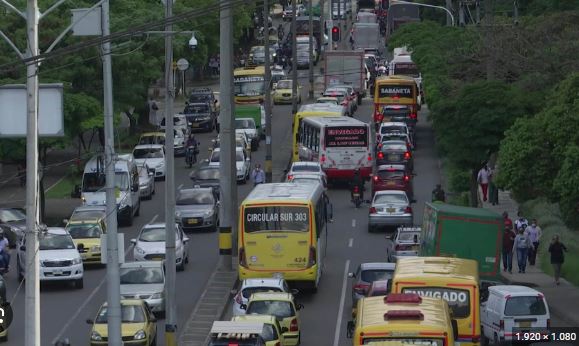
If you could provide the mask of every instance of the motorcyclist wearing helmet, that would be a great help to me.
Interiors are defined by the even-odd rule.
[[[352,201],[354,198],[353,194],[354,192],[354,188],[357,186],[360,194],[360,199],[364,200],[363,199],[364,185],[364,180],[361,174],[359,169],[355,169],[354,171],[354,175],[350,183],[351,197]]]
[[[435,189],[432,192],[432,201],[435,202],[437,201],[444,202],[446,201],[445,193],[441,186],[441,184],[437,184]]]

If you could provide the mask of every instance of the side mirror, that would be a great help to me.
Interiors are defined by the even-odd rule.
[[[231,295],[234,296],[238,294],[239,290],[237,289],[232,289],[230,292]]]
[[[349,278],[355,278],[355,276],[356,278],[355,273],[349,272],[348,275]]]
[[[183,238],[183,243],[188,243],[190,240],[190,238],[186,237]]]
[[[297,289],[291,289],[290,291],[294,296],[299,294],[299,290]]]
[[[241,304],[240,307],[241,309],[246,310],[247,310],[247,305],[245,304]]]
[[[136,245],[136,239],[130,239],[130,243],[134,245]]]
[[[94,324],[94,321],[91,319],[86,319],[86,323],[88,324],[92,324],[90,325]]]
[[[21,252],[22,251],[26,251],[26,247],[27,246],[23,245],[21,246],[20,247]]]
[[[77,245],[77,249],[79,252],[83,252],[85,247],[84,248],[84,244],[80,243]]]
[[[68,224],[69,220],[67,219],[63,219],[62,222],[64,225]]]
[[[296,307],[296,308],[298,311],[303,309],[304,308],[303,304],[299,303],[301,304],[297,304]]]

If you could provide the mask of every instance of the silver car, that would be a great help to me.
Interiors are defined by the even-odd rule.
[[[139,175],[139,186],[140,198],[150,200],[155,193],[155,188],[154,171],[151,170],[146,163],[144,163],[137,166],[138,171]]]
[[[286,179],[287,182],[293,182],[299,184],[319,184],[323,186],[325,191],[327,188],[327,183],[326,176],[322,174],[318,174],[311,172],[305,172],[303,173],[295,173]]]
[[[364,263],[360,264],[355,273],[348,273],[348,277],[355,279],[355,280],[352,284],[352,301],[354,308],[358,300],[367,294],[373,282],[380,280],[389,280],[393,278],[394,272],[396,267],[396,263],[376,262],[374,263]]]
[[[162,261],[142,261],[138,262],[128,262],[120,265],[120,290],[122,299],[141,299],[147,302],[149,306],[154,313],[163,314],[165,311],[165,275],[164,266]]]
[[[218,225],[219,205],[218,198],[213,188],[202,188],[182,189],[177,193],[175,211],[175,220],[184,230],[203,229],[216,231]]]
[[[392,262],[396,262],[398,258],[408,256],[418,256],[418,254],[420,243],[421,227],[399,227],[396,232],[388,237],[389,241],[386,250],[387,261]]]
[[[383,191],[377,191],[374,196],[372,202],[369,212],[368,231],[372,232],[377,229],[394,226],[409,225],[413,225],[413,212],[410,204],[415,202],[407,197],[406,192],[398,190],[385,190]]]

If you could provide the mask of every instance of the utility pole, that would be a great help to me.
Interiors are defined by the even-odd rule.
[[[175,186],[174,163],[174,139],[173,105],[174,91],[173,50],[172,34],[173,27],[170,21],[165,26],[165,86],[166,90],[165,101],[165,134],[166,172],[165,201],[165,224],[166,235],[165,248],[166,254],[165,258],[166,280],[166,310],[165,333],[165,344],[168,346],[176,346],[176,333],[177,327],[175,297],[176,265],[176,257],[175,248],[176,244],[175,235],[175,223],[174,219],[175,211]],[[165,18],[168,19],[173,16],[173,0],[165,0]]]
[[[271,65],[269,52],[270,48],[269,33],[269,0],[264,0],[264,7],[263,11],[264,21],[264,25],[268,26],[266,34],[264,38],[265,53],[265,81],[266,85],[265,92],[264,106],[266,125],[266,148],[265,165],[266,183],[272,183],[272,146],[271,133],[272,129],[271,124],[271,94],[270,90],[271,82]]]
[[[237,205],[235,131],[233,117],[234,104],[233,99],[233,51],[233,13],[231,0],[220,0],[220,55],[221,59],[220,78],[220,93],[221,97],[220,120],[220,186],[221,200],[219,223],[219,249],[221,257],[220,264],[220,270],[227,271],[232,271],[233,243],[237,247],[235,228],[235,213]]]
[[[459,4],[459,26],[464,27],[465,25],[465,10],[466,4],[463,2],[465,1],[460,1]]]
[[[297,45],[296,22],[296,12],[297,2],[296,0],[292,0],[292,20],[291,24],[292,42],[292,115],[295,115],[297,112],[298,90],[297,65]]]
[[[312,0],[308,0],[309,25],[309,83],[309,99],[313,101],[314,95],[314,73],[313,40],[313,9]]]
[[[105,138],[106,210],[107,216],[106,220],[107,224],[107,297],[108,341],[110,346],[122,346],[120,291],[119,257],[117,223],[117,216],[115,186],[115,162],[114,139],[113,100],[113,93],[111,51],[111,46],[109,40],[102,43],[103,58],[104,126]],[[109,0],[104,0],[101,7],[102,35],[106,37],[110,35],[109,7]]]
[[[27,212],[26,225],[26,249],[25,312],[25,346],[40,346],[40,296],[38,246],[38,226],[39,222],[38,187],[38,83],[38,71],[39,65],[38,61],[34,60],[27,64],[26,68],[27,76],[27,131],[26,160],[27,164],[26,177],[26,208]],[[39,55],[38,40],[38,32],[39,12],[37,0],[28,0],[26,14],[28,44],[27,59]]]
[[[452,12],[453,8],[452,7],[452,0],[446,0],[446,7],[449,12]],[[447,26],[451,26],[452,21],[451,16],[450,14],[447,14],[446,19],[446,24]]]
[[[325,42],[326,28],[326,23],[324,15],[325,15],[324,7],[325,5],[325,0],[320,0],[320,16],[321,34],[321,38],[320,47],[324,46]],[[323,60],[325,54],[321,54],[321,48],[318,54],[320,54],[320,60]]]

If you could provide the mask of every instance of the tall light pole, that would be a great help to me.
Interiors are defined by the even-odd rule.
[[[309,98],[311,101],[314,97],[314,74],[313,41],[313,9],[312,0],[308,0],[309,25],[309,83]]]
[[[265,92],[264,106],[266,125],[266,148],[265,165],[266,183],[272,183],[272,152],[271,129],[272,131],[271,122],[271,92],[269,86],[271,86],[271,65],[269,52],[270,48],[269,33],[269,0],[264,0],[264,26],[267,27],[264,39],[265,53],[265,81],[266,85]]]
[[[40,296],[38,246],[38,226],[39,222],[38,185],[38,74],[39,62],[33,60],[27,64],[26,70],[27,76],[27,133],[26,156],[27,167],[26,174],[26,208],[27,212],[26,225],[26,261],[25,302],[25,346],[40,346]],[[26,14],[28,45],[27,57],[31,58],[39,55],[38,40],[38,32],[39,12],[37,0],[28,0]]]
[[[166,273],[166,310],[165,333],[165,342],[167,346],[176,346],[176,340],[175,336],[177,327],[175,297],[176,265],[175,242],[175,223],[174,219],[175,211],[175,187],[174,164],[174,134],[173,111],[174,83],[173,63],[172,26],[171,22],[167,22],[165,26],[165,86],[166,90],[165,103],[165,134],[166,172],[165,201],[165,224],[166,235],[165,247],[166,255],[165,259]],[[173,0],[164,0],[165,4],[165,19],[172,18]]]
[[[427,7],[440,9],[446,11],[451,20],[451,26],[455,26],[455,20],[454,16],[450,10],[443,6],[430,5],[421,3],[415,3],[407,1],[397,0],[392,0],[390,4],[390,6],[398,4],[405,4],[423,7]]]
[[[219,237],[220,269],[224,271],[231,271],[234,248],[237,249],[235,221],[235,214],[237,203],[235,135],[233,116],[234,103],[233,98],[233,13],[230,0],[220,0],[220,96],[221,100],[220,115],[220,194]]]
[[[298,91],[297,70],[297,48],[296,17],[296,12],[297,2],[296,0],[292,0],[292,20],[291,24],[292,42],[292,95],[292,115],[295,115],[297,112]]]

